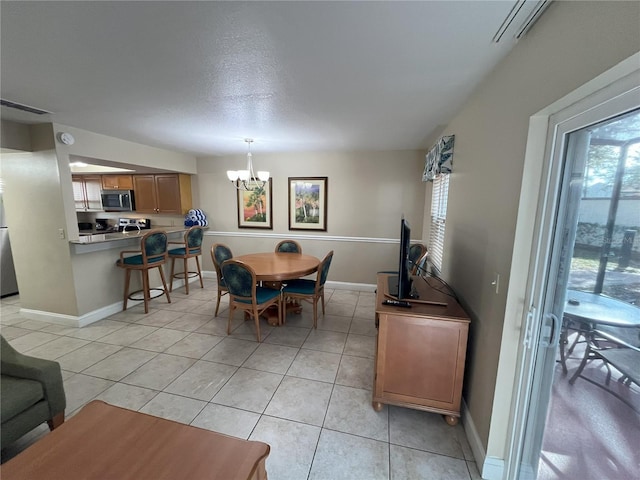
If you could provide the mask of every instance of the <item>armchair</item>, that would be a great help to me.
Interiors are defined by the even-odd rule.
[[[0,336],[0,415],[1,419],[0,434],[0,448],[7,446],[42,423],[47,422],[51,431],[64,422],[64,412],[66,405],[66,400],[60,366],[57,362],[28,356],[18,352],[8,343],[4,337]]]

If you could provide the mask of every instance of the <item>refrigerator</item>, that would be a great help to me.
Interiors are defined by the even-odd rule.
[[[10,295],[18,293],[18,288],[11,248],[9,236],[9,230],[6,221],[2,193],[0,193],[0,297],[4,297]]]

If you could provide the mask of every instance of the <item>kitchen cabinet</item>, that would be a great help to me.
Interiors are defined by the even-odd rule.
[[[102,175],[102,188],[106,190],[133,190],[134,187],[132,175]]]
[[[133,175],[133,184],[135,203],[135,211],[142,213],[181,214],[185,214],[192,206],[191,179],[190,175],[182,174],[150,174],[146,175]]]
[[[72,180],[74,199],[76,211],[101,211],[103,210],[101,198],[101,177],[98,175],[73,175]]]
[[[411,308],[403,308],[382,304],[383,300],[388,297],[388,274],[378,274],[376,305],[376,321],[378,329],[373,392],[373,408],[379,412],[384,403],[442,414],[449,425],[457,425],[460,413],[468,334],[470,319],[463,309],[453,297],[442,292],[445,287],[435,279],[430,279],[430,283],[420,276],[412,277],[414,286],[419,295],[418,300],[411,300]]]

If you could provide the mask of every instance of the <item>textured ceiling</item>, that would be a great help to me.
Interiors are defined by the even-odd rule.
[[[513,1],[343,2],[0,2],[1,97],[52,112],[40,117],[2,107],[2,118],[32,123],[52,121],[144,144],[201,155],[217,155],[247,151],[243,138],[254,137],[253,152],[421,149],[450,120],[476,86],[514,44],[513,40],[494,44],[491,39],[513,5]]]

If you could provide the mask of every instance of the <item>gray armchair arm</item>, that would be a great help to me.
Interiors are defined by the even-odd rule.
[[[0,372],[5,375],[36,380],[42,384],[45,396],[49,404],[51,417],[63,412],[66,406],[66,402],[61,371],[59,363],[54,361],[32,357],[22,354],[16,350],[8,343],[4,337],[0,335]]]

